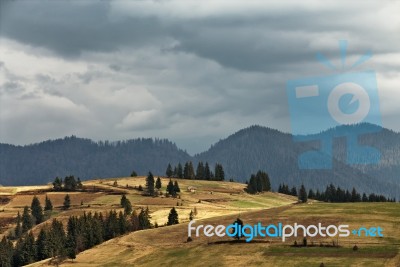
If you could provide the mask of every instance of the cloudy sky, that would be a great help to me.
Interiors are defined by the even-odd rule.
[[[187,0],[89,1],[4,1],[0,5],[0,142],[24,144],[71,135],[99,140],[115,140],[139,137],[154,137],[169,138],[190,153],[200,152],[216,141],[242,128],[255,124],[267,126],[290,132],[290,123],[286,92],[287,80],[307,77],[328,75],[334,72],[317,62],[315,54],[321,52],[335,64],[341,65],[338,40],[348,40],[347,63],[351,65],[365,52],[372,51],[373,57],[355,71],[370,69],[376,70],[379,90],[383,126],[399,131],[400,99],[400,6],[399,1],[288,1],[206,1]]]

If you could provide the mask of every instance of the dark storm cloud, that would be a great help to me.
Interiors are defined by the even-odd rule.
[[[110,17],[110,1],[4,1],[1,5],[1,19],[0,34],[12,39],[35,46],[41,46],[52,50],[64,56],[77,56],[83,51],[113,51],[124,45],[142,45],[164,36],[164,32],[161,25],[157,19],[153,17],[141,18],[125,17],[120,19],[114,19]]]

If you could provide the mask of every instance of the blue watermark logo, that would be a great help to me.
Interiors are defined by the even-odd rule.
[[[319,77],[311,77],[287,81],[287,94],[288,98],[292,132],[295,142],[318,142],[319,146],[314,150],[304,152],[298,157],[299,169],[332,169],[332,147],[334,138],[341,137],[346,137],[346,164],[377,164],[380,159],[380,152],[375,148],[360,144],[359,139],[361,135],[378,132],[381,128],[381,120],[378,91],[375,72],[371,70],[359,72],[350,72],[350,70],[360,65],[371,57],[371,53],[366,54],[348,68],[345,68],[347,41],[340,41],[342,68],[338,69],[326,58],[320,54],[316,55],[319,62],[338,73],[332,75]],[[342,125],[355,125],[351,128],[338,128],[330,131],[326,130]],[[379,127],[359,127],[363,123],[370,123]]]
[[[348,237],[352,234],[359,237],[363,236],[368,237],[383,237],[383,228],[379,226],[367,227],[362,226],[351,230],[348,224],[332,225],[324,225],[321,223],[308,225],[304,225],[296,223],[292,224],[284,224],[281,222],[274,224],[270,224],[264,225],[260,222],[254,225],[244,224],[239,220],[227,226],[223,225],[216,225],[218,226],[200,224],[195,226],[195,220],[190,221],[188,225],[188,237],[192,237],[192,234],[198,238],[201,234],[207,237],[217,236],[222,237],[227,236],[238,239],[244,237],[246,242],[250,242],[255,238],[279,238],[284,242],[291,237],[316,237],[316,236],[329,238],[340,237]]]

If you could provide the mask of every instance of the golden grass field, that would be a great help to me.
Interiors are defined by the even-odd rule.
[[[74,261],[65,261],[61,266],[244,266],[319,266],[323,262],[325,266],[400,266],[400,203],[325,203],[313,201],[307,204],[296,204],[297,198],[276,193],[266,193],[250,195],[243,191],[245,185],[237,183],[183,180],[178,180],[181,190],[180,199],[160,197],[143,197],[139,191],[129,188],[145,184],[145,177],[117,178],[87,181],[84,185],[118,190],[118,192],[125,192],[135,208],[148,206],[154,223],[165,224],[170,208],[175,206],[179,215],[180,224],[135,232],[110,240],[91,249],[80,253]],[[308,243],[323,244],[339,243],[339,248],[317,246],[297,248],[291,247],[294,241],[301,243],[303,238],[290,238],[284,243],[278,238],[256,238],[254,242],[247,243],[235,242],[229,237],[194,237],[192,242],[187,242],[187,226],[190,210],[197,208],[196,224],[229,225],[239,216],[245,223],[252,224],[259,222],[264,224],[281,222],[286,223],[316,224],[320,222],[324,224],[349,224],[350,228],[362,226],[381,226],[384,230],[384,237],[350,237],[336,239],[317,237],[308,239]],[[97,193],[70,193],[73,209],[66,211],[55,208],[52,216],[64,221],[70,214],[81,214],[85,211],[106,211],[112,209],[119,209],[120,195],[101,192]],[[0,222],[9,221],[25,205],[29,205],[35,190],[43,190],[44,186],[36,187],[1,188],[0,192],[10,192],[2,195],[11,198],[10,202],[0,207]],[[61,206],[65,193],[47,193],[55,206]],[[2,225],[1,234],[5,234],[13,225]],[[49,266],[46,260],[29,266]],[[189,186],[197,187],[196,192],[189,192],[185,189]],[[163,192],[169,180],[162,177]],[[44,204],[44,193],[38,193],[40,199]],[[358,252],[351,250],[355,243],[359,248]],[[34,228],[34,234],[43,226],[39,225]],[[116,179],[118,183],[117,188],[112,185]]]

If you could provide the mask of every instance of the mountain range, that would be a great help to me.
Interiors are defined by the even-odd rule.
[[[0,185],[30,185],[48,183],[57,176],[62,177],[72,174],[82,179],[127,176],[134,170],[142,176],[151,171],[156,175],[164,175],[168,163],[174,165],[191,161],[196,165],[198,161],[209,162],[212,166],[216,163],[221,163],[224,167],[226,179],[232,179],[242,182],[248,180],[251,174],[263,169],[270,175],[272,187],[276,190],[280,183],[298,186],[303,183],[307,188],[322,189],[331,183],[346,189],[354,187],[361,192],[382,194],[400,199],[400,134],[385,128],[370,124],[359,124],[348,126],[340,126],[306,137],[317,141],[305,142],[295,142],[292,135],[262,126],[253,126],[243,129],[212,145],[207,151],[191,156],[168,140],[143,138],[115,142],[103,141],[98,142],[73,136],[24,146],[18,146],[7,144],[0,144]],[[346,137],[333,138],[333,168],[326,170],[302,170],[298,168],[298,157],[302,152],[317,149],[319,145],[318,140],[344,135],[351,132],[374,132],[371,134],[359,135],[358,143],[374,147],[380,151],[381,158],[378,164],[355,165],[346,165]]]

